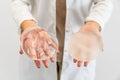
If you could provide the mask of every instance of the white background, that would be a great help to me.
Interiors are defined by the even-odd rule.
[[[0,80],[18,80],[19,64],[18,66],[19,60],[18,62],[19,58],[19,35],[17,34],[18,28],[12,18],[10,6],[10,0],[0,0]],[[105,28],[103,33],[104,43],[105,48],[104,55],[101,56],[97,61],[96,75],[96,79],[94,80],[120,80],[120,35],[119,37],[120,33],[120,0],[116,0],[115,2],[114,0],[114,8],[113,13],[110,19]]]

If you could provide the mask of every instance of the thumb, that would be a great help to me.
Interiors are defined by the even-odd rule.
[[[19,53],[22,54],[23,54],[23,51],[21,47],[20,46],[20,50]]]
[[[38,60],[34,60],[35,63],[37,68],[40,68],[40,61]]]

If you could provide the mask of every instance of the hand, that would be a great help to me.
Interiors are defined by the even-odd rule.
[[[50,58],[51,61],[54,62],[54,56],[55,52],[58,53],[59,53],[59,52],[58,48],[56,44],[48,34],[46,31],[36,26],[37,27],[31,27],[24,29],[23,33],[22,31],[20,42],[21,40],[21,46],[20,53],[23,54],[21,53],[26,53],[29,57],[33,59],[37,67],[40,68],[40,60],[42,60],[46,68],[47,66],[48,68],[48,59]]]
[[[79,32],[75,33],[70,39],[68,47],[68,51],[73,58],[74,58],[73,61],[78,64],[77,65],[79,68],[82,64],[83,62],[85,67],[86,66],[87,66],[90,61],[95,59],[100,55],[103,50],[103,44],[101,35],[97,27],[99,26],[94,26],[89,23],[87,24],[86,24],[81,28]]]

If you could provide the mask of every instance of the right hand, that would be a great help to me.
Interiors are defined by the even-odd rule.
[[[83,62],[84,64],[84,66],[87,67],[88,63],[93,60],[97,59],[99,56],[103,51],[103,41],[102,36],[99,31],[99,25],[96,25],[98,24],[93,22],[90,22],[86,23],[82,28],[81,26],[80,30],[72,35],[68,43],[69,44],[68,47],[68,53],[73,57],[73,61],[78,64],[77,65],[79,68],[82,64]]]
[[[51,48],[54,48],[57,54],[58,52],[59,54],[58,46],[56,44],[48,34],[45,30],[42,29],[37,26],[33,27],[24,28],[23,32],[22,32],[20,41],[21,43],[20,52],[21,54],[26,53],[29,57],[33,59],[37,67],[40,68],[40,61],[41,59],[44,64],[46,68],[47,66],[48,68],[48,59],[49,57],[51,61],[54,62],[54,55],[51,50],[53,49]]]

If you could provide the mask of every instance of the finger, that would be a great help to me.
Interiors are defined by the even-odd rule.
[[[85,67],[87,67],[89,62],[87,61],[85,61],[84,64]]]
[[[20,46],[20,50],[19,53],[22,54],[23,54],[23,51],[21,47]]]
[[[60,52],[57,45],[54,41],[53,39],[52,41],[51,37],[48,41],[49,46],[52,46],[56,51],[56,53],[60,53]]]
[[[74,58],[73,61],[75,64],[77,61],[77,59]]]
[[[54,56],[55,53],[53,48],[51,47],[47,44],[46,46],[46,50],[44,50],[45,54],[50,57],[50,58]]]
[[[46,56],[52,56],[51,51],[47,43],[45,41],[44,45],[44,49],[43,49]]]
[[[50,60],[52,62],[54,62],[54,57],[51,57]]]
[[[34,59],[37,59],[37,57],[35,49],[34,49],[31,47],[29,47],[29,51],[31,51],[27,54]]]
[[[37,68],[40,68],[40,61],[38,60],[34,60],[35,63]]]
[[[79,67],[82,65],[82,61],[78,61],[77,64],[78,68]]]
[[[40,53],[38,51],[37,53],[36,56],[37,54],[37,59],[40,59]]]
[[[26,39],[23,44],[23,48],[26,54],[30,56],[30,50],[31,44],[30,46],[31,43],[29,39]]]
[[[44,50],[45,55],[50,57],[50,61],[53,62],[54,62],[54,58],[51,50],[50,51],[50,47],[46,44],[46,45],[45,49],[47,50]]]
[[[37,59],[40,59],[44,54],[44,52],[42,48],[36,50]]]
[[[43,60],[43,63],[46,68],[48,68],[48,60]]]
[[[56,51],[56,53],[60,53],[60,52],[56,44],[55,43],[51,43],[50,46],[52,46]]]
[[[37,53],[37,59],[45,60],[48,59],[48,55],[47,57],[45,53],[42,49],[42,52],[40,49]]]

